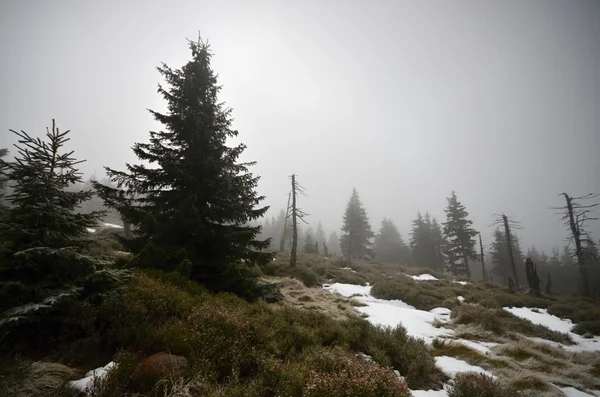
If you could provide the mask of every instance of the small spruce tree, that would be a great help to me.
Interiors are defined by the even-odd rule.
[[[18,156],[12,163],[0,159],[0,164],[9,180],[14,182],[14,190],[7,198],[10,205],[4,218],[0,224],[0,329],[11,329],[25,322],[33,322],[51,319],[55,323],[59,317],[64,304],[75,299],[92,299],[130,279],[129,272],[111,269],[110,263],[81,254],[87,240],[82,239],[104,214],[100,210],[89,213],[77,213],[76,209],[92,197],[90,190],[68,191],[68,187],[82,181],[76,165],[82,162],[75,159],[72,152],[63,152],[69,131],[60,132],[53,121],[52,131],[47,131],[46,140],[31,137],[27,133],[10,130],[18,136]]]
[[[469,259],[476,259],[475,244],[476,242],[474,238],[478,233],[471,226],[473,222],[467,219],[468,215],[465,206],[458,201],[456,193],[453,191],[451,195],[448,199],[448,207],[445,209],[447,220],[443,225],[444,235],[447,241],[446,247],[446,254],[448,259],[450,270],[453,274],[460,275],[465,275],[470,279]]]
[[[359,197],[356,189],[354,189],[348,203],[343,218],[342,234],[340,244],[343,255],[349,258],[361,258],[366,255],[371,255],[371,240],[374,236],[369,221],[367,214]]]
[[[400,233],[391,219],[384,218],[381,225],[380,232],[376,235],[373,249],[375,256],[378,260],[394,263],[402,264],[407,262],[408,258],[408,248],[404,242]]]

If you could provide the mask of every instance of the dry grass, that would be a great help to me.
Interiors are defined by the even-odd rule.
[[[77,391],[69,387],[68,381],[79,378],[82,374],[62,364],[49,362],[29,362],[16,360],[8,361],[0,361],[0,396],[15,397],[67,397],[77,395]]]
[[[351,301],[339,295],[335,295],[321,288],[312,288],[306,287],[303,283],[298,280],[286,277],[263,277],[265,281],[278,284],[284,299],[271,305],[275,307],[292,307],[305,310],[316,311],[325,314],[333,319],[342,320],[358,316],[359,315],[353,307],[354,306]]]

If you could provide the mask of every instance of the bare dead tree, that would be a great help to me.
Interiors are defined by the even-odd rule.
[[[598,198],[599,195],[590,193],[586,195],[578,197],[571,197],[566,193],[562,193],[558,196],[564,196],[566,201],[566,205],[562,207],[554,207],[551,209],[560,210],[559,216],[561,215],[570,234],[567,239],[568,245],[575,244],[575,250],[572,256],[578,263],[581,278],[580,293],[586,297],[591,297],[591,291],[586,266],[587,259],[590,259],[589,254],[583,247],[582,242],[590,243],[592,242],[584,228],[587,221],[597,220],[599,219],[591,216],[592,209],[600,205],[599,203],[586,204],[586,200],[592,200]]]
[[[514,220],[503,214],[495,214],[496,218],[492,226],[497,226],[501,224],[504,226],[508,253],[511,270],[513,278],[512,279],[514,285],[518,290],[519,286],[519,283],[516,265],[514,260],[513,247],[511,229],[521,229],[520,222]],[[509,276],[509,285],[511,285],[511,281]]]
[[[481,233],[479,233],[480,254],[480,255],[482,267],[482,276],[484,281],[488,281],[488,278],[486,272],[484,257],[483,245],[482,242]]]
[[[297,207],[297,195],[299,194],[304,195],[304,188],[297,182],[295,173],[291,177],[291,188],[292,206],[288,209],[292,218],[293,235],[291,252],[290,261],[290,266],[296,266],[297,248],[297,240],[298,236],[297,227],[298,219],[306,223],[304,217],[308,215],[303,211]]]
[[[283,253],[285,246],[285,240],[286,238],[288,221],[290,208],[291,192],[288,195],[288,201],[286,209],[286,213],[284,223],[284,229],[283,229],[281,238],[280,243],[280,247],[279,251]]]
[[[537,272],[537,268],[534,262],[528,257],[525,262],[526,274],[527,280],[529,285],[530,293],[535,296],[541,296],[540,286],[541,282],[538,276]]]

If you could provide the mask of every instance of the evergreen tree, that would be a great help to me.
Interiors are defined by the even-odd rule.
[[[434,235],[432,229],[432,223],[428,213],[424,216],[418,211],[417,217],[412,223],[412,227],[410,239],[410,245],[412,250],[412,254],[415,266],[420,267],[433,267],[435,252]]]
[[[373,249],[376,259],[387,262],[403,264],[408,260],[408,248],[404,242],[399,231],[391,219],[384,218],[381,225],[380,232],[376,235]]]
[[[447,220],[443,225],[444,235],[447,241],[446,249],[446,253],[450,267],[450,271],[454,274],[461,275],[465,275],[470,278],[469,259],[476,259],[475,242],[474,237],[478,234],[471,226],[473,222],[467,219],[468,213],[463,205],[458,200],[454,190],[448,200],[448,207],[445,209]]]
[[[432,251],[433,257],[430,266],[434,269],[440,271],[440,272],[444,270],[446,266],[446,259],[444,253],[446,249],[446,243],[441,226],[434,217],[431,223],[431,233],[433,249]]]
[[[75,159],[72,152],[63,151],[69,131],[61,132],[56,128],[53,120],[52,131],[47,131],[45,141],[31,137],[27,133],[10,130],[18,136],[18,155],[14,162],[0,161],[0,165],[10,181],[16,181],[13,192],[7,198],[10,205],[0,225],[0,328],[18,326],[21,322],[39,320],[58,322],[62,316],[60,311],[66,302],[76,299],[94,298],[129,279],[128,272],[109,269],[109,263],[81,254],[86,242],[82,237],[88,233],[87,228],[95,227],[103,212],[79,213],[75,209],[93,196],[91,190],[67,191],[68,187],[81,182],[81,176],[75,166],[82,162]],[[51,311],[53,316],[43,317]]]
[[[308,228],[306,232],[304,240],[303,251],[306,253],[314,253],[315,247],[315,242],[313,236],[313,232],[312,228]]]
[[[141,161],[152,163],[152,168],[142,164],[126,165],[127,171],[118,171],[107,168],[108,175],[117,182],[119,190],[98,184],[94,184],[108,205],[117,209],[136,229],[133,239],[125,243],[136,254],[134,265],[170,270],[189,268],[189,276],[214,291],[232,291],[253,299],[259,291],[249,269],[252,264],[269,262],[273,255],[262,251],[270,246],[269,240],[257,240],[261,227],[247,224],[263,216],[269,207],[256,207],[265,198],[256,194],[257,179],[247,168],[255,163],[241,163],[237,161],[246,146],[242,144],[232,147],[226,145],[228,139],[236,137],[239,133],[232,129],[231,110],[218,100],[219,87],[216,76],[211,67],[211,53],[208,45],[200,40],[189,43],[193,59],[177,71],[163,64],[158,70],[165,77],[168,88],[158,87],[168,106],[167,114],[150,111],[154,118],[165,126],[165,131],[150,131],[150,143],[135,143],[133,151]]]
[[[332,231],[330,235],[327,243],[328,251],[333,255],[340,255],[341,253],[340,243],[339,238],[336,232]]]
[[[342,234],[340,243],[343,256],[350,258],[361,258],[367,255],[371,255],[371,240],[374,235],[371,229],[366,211],[359,197],[356,189],[354,189],[348,203],[343,218]]]
[[[323,244],[326,240],[325,233],[322,226],[321,222],[319,220],[317,227],[315,235],[315,241],[319,243],[319,244]]]
[[[5,202],[5,194],[6,178],[4,174],[5,170],[5,167],[1,164],[5,164],[1,162],[3,157],[4,157],[8,154],[8,150],[6,149],[0,149],[0,216],[4,215],[3,214]]]
[[[551,256],[549,260],[549,267],[555,268],[561,266],[561,260],[559,250],[557,247],[553,247]]]

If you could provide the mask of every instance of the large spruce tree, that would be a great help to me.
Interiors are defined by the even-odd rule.
[[[341,253],[339,237],[335,231],[332,231],[329,236],[327,243],[328,250],[331,255],[338,255]]]
[[[371,255],[371,240],[374,235],[371,228],[367,214],[359,197],[357,190],[354,188],[351,196],[348,202],[343,218],[342,234],[340,243],[342,254],[349,258],[361,258],[367,255]]]
[[[382,221],[381,227],[378,234],[376,235],[373,249],[376,259],[388,262],[402,264],[406,264],[409,258],[409,250],[395,224],[391,219],[384,218]]]
[[[460,203],[454,190],[448,200],[448,205],[445,211],[447,219],[443,226],[444,235],[447,241],[446,248],[446,253],[451,273],[458,275],[465,275],[470,278],[469,259],[476,259],[475,244],[475,237],[478,232],[471,227],[472,221],[467,218],[469,214],[466,210],[465,206]]]
[[[247,170],[253,163],[244,163],[237,161],[246,145],[228,146],[226,141],[239,135],[232,127],[231,110],[217,99],[220,88],[211,65],[212,54],[207,44],[200,39],[190,43],[192,59],[180,69],[174,70],[164,64],[158,69],[168,85],[157,90],[167,102],[168,113],[150,112],[164,126],[164,130],[150,132],[150,143],[136,143],[133,149],[135,154],[144,164],[126,165],[127,171],[117,171],[107,167],[107,174],[119,185],[117,190],[96,183],[97,189],[108,205],[117,209],[135,228],[134,238],[127,243],[136,255],[134,263],[139,266],[181,271],[215,291],[232,291],[248,297],[254,296],[255,283],[250,277],[249,267],[256,263],[266,263],[273,255],[260,251],[269,247],[270,241],[259,241],[260,226],[250,226],[249,222],[263,216],[269,207],[257,207],[264,198],[256,193],[258,178]]]
[[[127,272],[111,269],[108,262],[95,259],[82,253],[86,242],[82,237],[88,234],[87,228],[95,227],[103,212],[80,213],[75,210],[92,197],[92,190],[71,191],[67,188],[82,181],[76,165],[82,162],[75,159],[72,151],[63,151],[69,131],[60,132],[53,122],[52,130],[47,132],[45,141],[22,132],[11,131],[17,136],[19,143],[14,146],[19,150],[15,161],[9,162],[0,159],[0,165],[9,181],[14,182],[14,191],[6,197],[10,205],[0,224],[0,328],[14,326],[24,321],[43,320],[42,314],[52,312],[53,316],[44,318],[56,322],[61,318],[58,310],[67,302],[75,299],[92,298],[127,280],[129,276]]]

